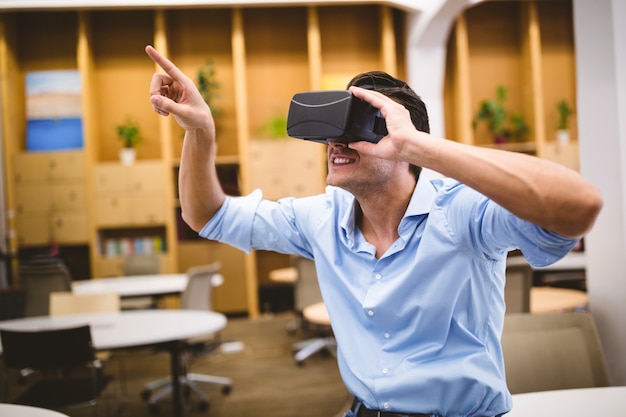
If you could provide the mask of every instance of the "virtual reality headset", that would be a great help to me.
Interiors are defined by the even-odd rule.
[[[383,137],[387,135],[386,123],[379,110],[353,95],[349,90],[328,90],[297,93],[293,97],[290,104],[287,121],[287,133],[291,137],[323,143],[327,143],[329,140],[346,143],[358,141],[367,141],[376,143]]]

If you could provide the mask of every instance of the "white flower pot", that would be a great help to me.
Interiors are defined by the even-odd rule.
[[[565,130],[558,130],[556,134],[558,144],[568,144],[570,140],[570,136],[569,131]]]
[[[136,158],[136,150],[133,148],[122,148],[119,153],[120,160],[123,165],[132,165],[134,162]]]

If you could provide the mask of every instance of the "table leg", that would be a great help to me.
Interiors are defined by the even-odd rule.
[[[187,415],[186,403],[183,391],[181,385],[182,374],[184,367],[182,362],[183,342],[176,342],[171,345],[170,351],[171,367],[172,389],[172,397],[173,417],[181,417]]]

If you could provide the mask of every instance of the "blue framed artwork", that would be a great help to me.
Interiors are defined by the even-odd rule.
[[[50,151],[79,149],[83,147],[82,108],[81,93],[81,78],[78,70],[51,70],[49,71],[35,71],[26,73],[26,115],[27,119],[26,136],[26,147],[28,151]]]

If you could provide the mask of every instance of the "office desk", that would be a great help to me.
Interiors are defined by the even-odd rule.
[[[186,410],[182,391],[179,383],[182,370],[182,364],[181,360],[183,344],[186,339],[218,331],[226,326],[226,317],[222,314],[205,311],[179,310],[136,310],[113,313],[101,313],[81,314],[62,316],[48,316],[32,317],[12,320],[0,321],[0,328],[19,330],[39,330],[78,326],[86,323],[91,325],[91,330],[94,347],[98,350],[107,350],[149,346],[159,346],[166,349],[170,352],[171,365],[171,375],[173,383],[173,413],[175,417],[183,416]]]
[[[102,278],[72,282],[72,291],[76,294],[88,294],[109,292],[118,293],[121,298],[152,296],[162,296],[182,293],[186,287],[188,279],[187,274],[182,273],[180,274],[167,274],[141,275],[107,278]]]
[[[19,405],[12,404],[0,403],[0,415],[3,417],[68,417],[67,415],[51,410],[42,408]]]
[[[573,417],[587,417],[591,416],[614,417],[624,417],[626,408],[626,386],[619,387],[591,388],[549,391],[519,394],[513,395],[513,406],[511,412],[506,414],[506,417],[558,417],[562,416]]]

